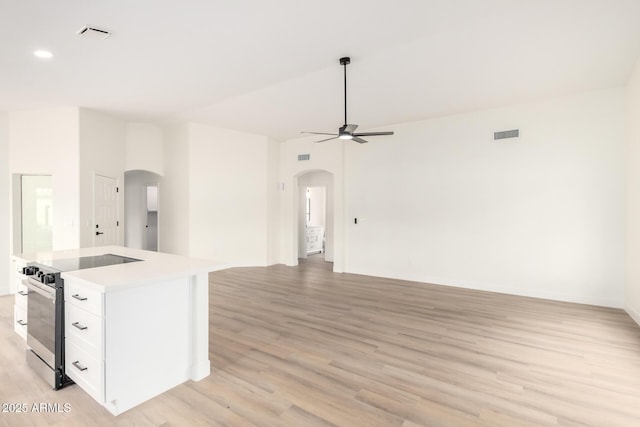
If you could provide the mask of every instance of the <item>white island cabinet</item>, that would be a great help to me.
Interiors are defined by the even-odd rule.
[[[137,262],[63,272],[65,303],[65,367],[67,375],[78,385],[113,414],[117,415],[187,380],[197,381],[210,375],[209,352],[208,273],[228,267],[224,263],[112,246],[71,251],[60,251],[23,257],[27,261],[44,262],[48,260],[107,254],[113,254],[143,260]]]
[[[22,260],[14,259],[12,262],[12,279],[13,285],[12,289],[15,289],[14,318],[14,329],[25,341],[27,338],[27,305],[28,291],[26,286],[22,282],[25,277],[21,272],[25,264]]]

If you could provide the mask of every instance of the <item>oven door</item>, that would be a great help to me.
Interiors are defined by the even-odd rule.
[[[28,288],[28,315],[27,317],[29,324],[27,339],[27,345],[41,359],[48,364],[51,369],[55,369],[55,353],[56,349],[55,345],[56,325],[56,290],[48,286],[29,280],[23,282]]]

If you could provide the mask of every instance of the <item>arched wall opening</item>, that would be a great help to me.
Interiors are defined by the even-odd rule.
[[[341,176],[334,172],[319,168],[302,170],[290,176],[288,183],[290,190],[287,203],[288,208],[285,210],[287,237],[285,241],[285,264],[292,266],[298,265],[301,245],[304,241],[304,197],[307,186],[326,186],[327,205],[326,214],[327,220],[325,261],[333,262],[333,272],[344,272],[344,219],[342,213],[343,206],[342,201],[343,194]]]
[[[297,250],[298,258],[306,258],[309,251],[314,252],[317,247],[313,245],[309,246],[309,238],[313,239],[318,238],[321,249],[320,253],[324,254],[325,261],[330,262],[334,262],[334,226],[335,220],[334,209],[334,178],[332,173],[320,170],[316,170],[302,173],[297,179],[297,216]],[[309,220],[316,212],[309,212],[312,208],[307,197],[307,188],[324,189],[324,200],[322,209],[325,211],[320,215],[322,224],[313,223],[309,225]],[[322,229],[313,231],[313,235],[309,233],[310,227],[318,227]],[[315,235],[316,231],[319,235]]]
[[[125,192],[124,196],[125,202],[125,246],[138,249],[157,251],[159,246],[159,205],[158,201],[160,196],[160,174],[143,170],[133,170],[125,172]]]

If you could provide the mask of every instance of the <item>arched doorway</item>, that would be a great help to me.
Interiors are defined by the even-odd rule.
[[[332,173],[321,170],[303,172],[297,178],[297,248],[297,258],[304,258],[312,254],[320,254],[326,262],[334,262],[335,227],[334,178]]]
[[[125,172],[125,246],[133,248],[158,251],[159,247],[159,184],[160,176],[152,172],[139,170]]]
[[[286,204],[287,209],[283,212],[285,216],[284,241],[283,239],[284,259],[286,264],[292,266],[298,265],[298,259],[300,244],[303,235],[300,231],[302,222],[300,218],[304,214],[301,209],[301,187],[308,183],[315,185],[326,185],[327,198],[332,200],[332,207],[327,209],[327,217],[332,220],[332,230],[327,230],[326,235],[329,239],[325,256],[333,261],[332,270],[336,272],[344,272],[344,207],[343,200],[342,175],[339,171],[330,171],[322,169],[306,169],[292,175],[285,186],[292,189],[287,194]],[[325,177],[331,177],[331,181],[322,183],[317,181],[304,181],[316,176],[316,172],[322,172],[326,173]],[[300,178],[304,183],[300,186]]]

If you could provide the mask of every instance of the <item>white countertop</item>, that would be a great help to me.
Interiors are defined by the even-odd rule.
[[[117,246],[105,246],[101,247],[35,253],[18,255],[14,257],[27,262],[44,262],[56,259],[63,259],[108,254],[119,255],[144,260],[140,262],[136,262],[62,272],[62,279],[81,282],[91,288],[104,292],[109,292],[127,288],[211,272],[228,268],[229,264],[217,261],[199,259],[170,254],[148,251]]]

